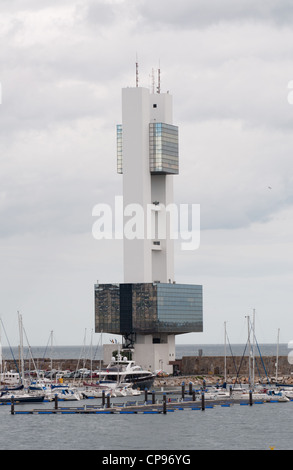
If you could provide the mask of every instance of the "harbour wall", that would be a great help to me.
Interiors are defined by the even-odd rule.
[[[187,376],[194,375],[204,376],[209,375],[224,376],[225,370],[225,360],[224,356],[183,356],[182,358],[172,362],[174,371],[181,375]],[[74,371],[81,368],[86,368],[96,370],[100,369],[100,360],[93,361],[80,359],[54,359],[52,363],[53,370],[69,370]],[[226,372],[228,377],[247,377],[249,372],[248,356],[240,356],[232,357],[228,356],[226,359]],[[276,356],[255,357],[255,377],[276,377]],[[33,371],[35,365],[38,370],[51,371],[51,359],[34,359],[34,361],[25,360],[25,370]],[[278,377],[282,376],[293,377],[293,365],[289,364],[287,355],[278,357]],[[6,370],[17,370],[15,361],[10,360],[5,361]]]
[[[225,356],[186,356],[174,362],[174,367],[178,369],[182,375],[218,375],[223,376],[225,372]],[[247,377],[249,373],[249,361],[248,356],[242,356],[230,357],[226,357],[226,372],[228,377],[242,376]],[[264,357],[255,357],[255,377],[276,377],[276,356],[266,356]],[[278,359],[278,377],[283,376],[291,376],[293,373],[293,365],[289,364],[287,356],[280,356]]]

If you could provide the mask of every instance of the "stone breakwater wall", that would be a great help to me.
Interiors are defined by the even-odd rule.
[[[93,361],[80,359],[53,359],[52,364],[52,370],[69,371],[76,371],[77,369],[86,368],[90,369],[92,365],[92,370],[98,370],[100,367],[100,360]],[[34,361],[25,359],[24,362],[24,369],[27,370],[34,371],[34,364],[38,370],[51,371],[51,359],[47,358],[34,358]],[[15,361],[11,360],[5,360],[5,367],[7,371],[16,371],[18,367],[20,371],[20,364],[18,360]]]
[[[223,384],[224,378],[225,358],[220,356],[212,357],[197,357],[187,356],[179,360],[175,361],[177,369],[181,371],[179,376],[157,377],[154,383],[154,387],[181,387],[184,382],[185,390],[188,391],[189,383],[199,387],[203,386],[203,379],[207,385]],[[249,384],[249,366],[247,357],[227,357],[226,361],[227,383]],[[259,382],[264,384],[268,382],[274,383],[276,376],[276,356],[266,356],[268,357],[255,358],[255,383]],[[293,386],[293,365],[289,364],[287,356],[282,356],[278,358],[278,382]]]
[[[218,375],[223,376],[225,371],[225,360],[224,356],[215,356],[211,357],[207,356],[186,356],[175,362],[182,375]],[[228,356],[226,359],[226,372],[229,377],[238,376],[247,377],[249,372],[249,363],[248,356],[240,356],[232,357]],[[276,377],[276,356],[266,356],[264,357],[255,357],[255,378],[262,377]],[[288,362],[288,356],[280,356],[278,359],[278,377],[283,376],[291,377],[293,373],[293,365]]]

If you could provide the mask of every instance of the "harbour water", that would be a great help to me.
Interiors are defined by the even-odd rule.
[[[283,403],[271,403],[255,404],[251,407],[235,404],[229,407],[216,406],[205,411],[185,410],[165,414],[79,414],[57,415],[51,414],[11,415],[9,405],[0,406],[0,450],[98,450],[100,458],[109,457],[109,451],[113,455],[136,456],[138,451],[145,451],[145,455],[170,453],[176,455],[190,455],[193,459],[195,450],[291,450],[293,446],[293,432],[292,423],[293,401]],[[197,355],[200,348],[203,355],[223,355],[223,345],[177,345],[176,356],[188,355]],[[66,346],[55,349],[55,358],[80,358],[81,348]],[[276,345],[260,345],[263,355],[276,355]],[[233,345],[233,355],[242,355],[246,345]],[[279,347],[279,355],[288,355],[287,344]],[[100,399],[90,400],[90,405],[102,403]],[[32,405],[22,404],[21,409],[31,409]],[[145,456],[136,460],[136,467],[140,465]],[[53,404],[42,404],[37,407],[53,407]],[[69,406],[80,406],[80,403],[72,402]],[[39,352],[43,358],[44,349],[40,348]],[[34,355],[37,354],[38,349],[33,348]],[[137,400],[144,400],[140,395]]]
[[[174,454],[189,454],[197,450],[269,450],[273,448],[277,450],[291,450],[293,446],[293,435],[292,422],[293,402],[285,403],[267,403],[250,406],[233,405],[228,408],[219,405],[204,411],[186,410],[163,414],[112,414],[26,415],[11,415],[9,405],[0,406],[0,450],[95,450],[106,456],[109,451],[123,452],[132,456],[139,450],[160,453],[170,451]],[[18,405],[23,409],[32,407],[32,405]]]

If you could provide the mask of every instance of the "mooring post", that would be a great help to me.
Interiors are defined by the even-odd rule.
[[[195,391],[193,388],[192,395],[192,400],[195,401]]]
[[[11,399],[11,414],[14,415],[14,396],[12,396]]]
[[[153,389],[152,394],[152,404],[155,404],[155,392]]]
[[[182,382],[182,394],[181,392],[182,399],[184,399],[185,391],[185,384],[186,383]]]
[[[249,404],[251,407],[253,403],[252,396],[252,390],[250,390],[249,393]]]
[[[202,391],[201,402],[201,408],[203,412],[205,409],[205,396],[204,391]]]
[[[111,404],[110,406],[110,395],[108,392],[107,397],[107,408],[110,408]]]
[[[102,405],[104,408],[105,404],[105,390],[102,390]]]
[[[189,382],[189,395],[192,395],[192,382]]]
[[[163,414],[166,414],[166,410],[167,412],[166,407],[166,393],[164,393],[163,396]]]
[[[55,410],[58,410],[58,396],[56,393],[54,398],[55,406]]]
[[[145,388],[145,403],[147,403],[148,397],[148,390],[149,389]]]

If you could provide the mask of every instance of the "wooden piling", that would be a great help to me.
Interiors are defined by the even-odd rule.
[[[166,395],[164,392],[163,399],[163,414],[166,414],[167,410],[166,403]]]
[[[253,403],[252,396],[252,392],[250,389],[249,394],[249,404],[251,407]]]
[[[54,398],[55,406],[55,410],[58,410],[58,396],[56,393]]]
[[[183,381],[182,384],[181,393],[182,399],[184,399],[185,393],[185,384]]]
[[[11,414],[14,415],[15,414],[14,411],[14,396],[12,396],[11,399]]]
[[[205,409],[205,396],[204,392],[202,392],[201,397],[201,408],[203,412]]]
[[[152,394],[152,404],[155,404],[155,392],[153,389]]]

